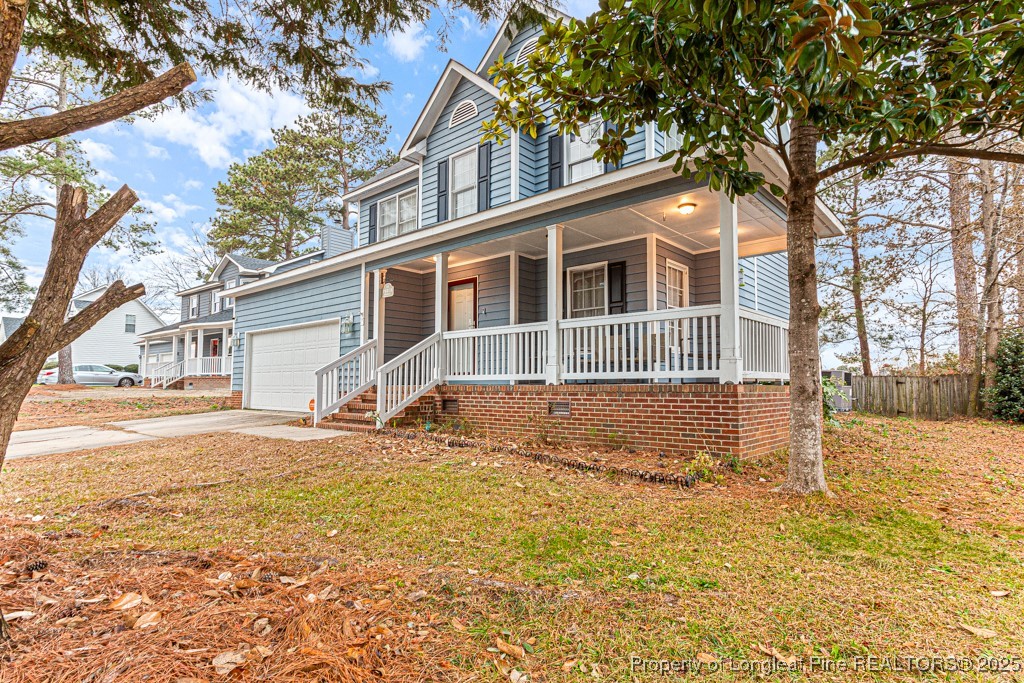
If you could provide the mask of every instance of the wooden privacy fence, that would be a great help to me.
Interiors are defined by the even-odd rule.
[[[971,375],[947,375],[943,376],[853,376],[852,381],[852,391],[855,410],[884,415],[940,420],[969,414]]]

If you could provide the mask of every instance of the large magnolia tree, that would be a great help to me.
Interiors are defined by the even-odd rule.
[[[500,63],[493,69],[503,93],[485,135],[500,140],[508,126],[532,132],[545,123],[569,132],[598,114],[618,124],[601,138],[599,156],[612,161],[622,158],[626,139],[650,121],[662,129],[679,128],[680,148],[668,151],[678,171],[734,195],[753,193],[766,181],[746,160],[754,145],[771,150],[784,164],[790,180],[786,191],[790,293],[791,441],[788,474],[783,490],[801,493],[826,492],[821,443],[821,392],[818,335],[819,307],[814,242],[815,199],[820,183],[848,170],[857,170],[869,177],[881,174],[898,158],[928,155],[1024,162],[1024,155],[995,150],[985,141],[996,132],[1019,134],[1024,119],[1024,35],[1019,0],[714,0],[602,0],[601,9],[585,20],[549,24],[527,64]],[[844,144],[826,164],[817,164],[820,145]]]

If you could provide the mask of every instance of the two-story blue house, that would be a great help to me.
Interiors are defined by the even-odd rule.
[[[400,161],[346,196],[359,207],[358,248],[234,290],[235,348],[232,387],[246,408],[306,411],[315,398],[315,420],[354,427],[370,407],[385,424],[425,396],[437,409],[493,433],[550,433],[595,438],[613,435],[633,444],[757,454],[785,445],[788,435],[787,340],[788,297],[785,205],[766,192],[733,200],[698,183],[681,179],[660,156],[674,144],[673,134],[649,126],[631,138],[622,164],[613,166],[595,161],[596,141],[607,122],[595,120],[577,136],[542,127],[535,138],[521,132],[505,144],[481,143],[481,126],[500,94],[486,72],[496,59],[523,60],[535,49],[540,26],[511,29],[506,21],[476,67],[449,62],[401,150]],[[768,149],[755,149],[749,162],[778,185],[788,186],[784,168]],[[820,236],[839,234],[842,225],[823,204],[816,225]]]

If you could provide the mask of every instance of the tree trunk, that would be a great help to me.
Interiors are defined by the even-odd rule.
[[[73,354],[72,347],[68,346],[58,351],[58,384],[76,384],[73,369]],[[63,65],[61,71],[58,84],[57,95],[58,99],[55,111],[64,111],[67,107],[68,92],[67,88],[66,65]],[[61,159],[66,158],[66,144],[63,138],[58,138],[54,141],[56,158]],[[58,178],[54,192],[59,192],[60,186],[64,184],[64,178]]]
[[[76,384],[73,369],[73,358],[72,347],[69,346],[61,349],[58,353],[58,373],[57,384]]]
[[[859,226],[851,226],[850,231],[851,271],[851,289],[854,305],[855,320],[863,373],[867,376],[873,376],[870,347],[863,298],[863,267],[861,259],[859,240],[857,232]]]
[[[1000,242],[1001,221],[995,206],[995,178],[992,162],[985,160],[979,162],[979,177],[981,189],[981,219],[983,234],[983,275],[984,279],[981,304],[984,324],[979,325],[977,349],[984,349],[984,354],[978,353],[975,365],[978,374],[984,373],[984,382],[980,386],[991,389],[995,384],[995,355],[1000,335],[1001,315],[998,262]],[[975,400],[979,408],[983,403],[980,392]]]
[[[802,494],[829,493],[824,474],[821,433],[822,421],[822,395],[819,342],[819,326],[820,306],[818,302],[814,223],[816,194],[818,183],[816,160],[820,131],[814,126],[802,122],[794,127],[790,145],[792,172],[787,200],[788,215],[787,226],[789,265],[790,307],[789,349],[791,394],[789,463],[786,482],[780,487],[781,491]]]
[[[949,186],[949,204],[952,260],[957,304],[957,317],[959,364],[962,372],[972,372],[975,362],[979,307],[977,272],[974,251],[974,235],[970,209],[971,195],[969,180],[969,166],[961,161],[951,158],[946,160]]]

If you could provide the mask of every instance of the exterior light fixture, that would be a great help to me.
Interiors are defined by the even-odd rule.
[[[680,214],[685,215],[689,215],[695,212],[696,204],[689,202],[683,202],[676,207]]]
[[[348,335],[353,333],[354,323],[352,314],[349,314],[341,323],[341,334]]]

